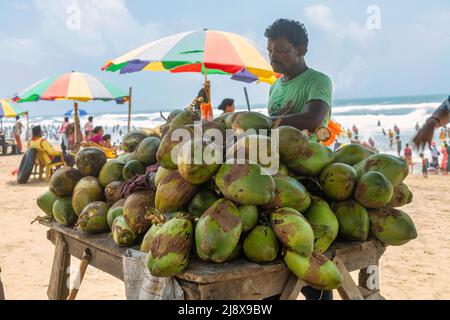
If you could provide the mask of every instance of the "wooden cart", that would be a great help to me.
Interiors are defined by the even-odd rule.
[[[178,282],[184,291],[186,300],[217,300],[263,299],[275,296],[281,295],[280,299],[297,299],[301,290],[306,284],[291,273],[282,260],[270,263],[258,264],[242,259],[223,264],[213,264],[191,259],[188,268],[182,273],[176,276]],[[126,249],[116,245],[108,234],[96,235],[87,235],[77,230],[64,227],[56,223],[42,223],[50,228],[47,233],[47,237],[55,246],[55,252],[48,290],[48,296],[50,300],[67,299],[69,295],[68,281],[69,277],[70,257],[73,256],[81,260],[85,265],[89,264],[123,281],[122,255]],[[383,299],[379,291],[378,281],[376,273],[380,258],[386,249],[378,240],[370,240],[362,243],[336,243],[324,254],[336,263],[343,276],[343,285],[337,289],[342,299]],[[354,282],[348,272],[359,270],[359,286]],[[72,296],[77,293],[70,292]]]

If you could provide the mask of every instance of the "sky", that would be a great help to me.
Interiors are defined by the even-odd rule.
[[[142,72],[124,75],[101,71],[101,66],[108,61],[144,44],[166,36],[186,31],[206,28],[238,33],[256,42],[265,54],[266,42],[263,30],[277,18],[291,18],[305,23],[310,39],[306,61],[309,66],[329,75],[333,81],[334,99],[347,98],[378,97],[420,95],[450,92],[450,4],[448,0],[419,1],[387,1],[342,0],[336,1],[301,1],[297,0],[263,1],[259,0],[197,1],[168,0],[164,1],[122,0],[32,0],[13,1],[0,0],[0,97],[7,98],[43,78],[72,71],[87,72],[110,81],[123,88],[133,87],[133,107],[135,111],[149,112],[183,108],[192,101],[202,84],[203,75],[191,73],[178,74]],[[232,80],[227,75],[211,76],[213,105],[217,106],[223,98],[230,97],[235,99],[237,105],[245,105],[243,86],[248,88],[251,104],[263,104],[267,102],[269,88],[267,84],[246,84]],[[57,114],[71,107],[69,102],[40,102],[26,105],[33,115]],[[81,108],[98,113],[121,112],[126,108],[109,103],[84,103]],[[74,5],[80,8],[79,28],[70,28],[72,15],[71,9]]]

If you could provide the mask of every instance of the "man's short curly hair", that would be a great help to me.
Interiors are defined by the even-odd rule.
[[[278,19],[265,30],[265,37],[273,39],[282,38],[286,38],[293,46],[297,47],[303,44],[307,47],[309,39],[308,38],[308,34],[304,25],[298,21],[287,19]]]

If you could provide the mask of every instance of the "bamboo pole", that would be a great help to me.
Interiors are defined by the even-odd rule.
[[[205,66],[204,71],[204,78],[205,76],[204,89],[205,89],[208,101],[206,102],[211,103],[211,87],[210,82],[207,77],[207,70]]]
[[[26,136],[26,140],[27,142],[30,138],[30,134],[29,121],[29,112],[26,113],[27,117],[27,127]]]
[[[74,101],[74,116],[75,128],[74,132],[75,136],[75,145],[79,144],[78,143],[78,138],[79,131],[78,133],[79,126],[78,109],[78,103]]]
[[[128,132],[132,131],[131,130],[131,118],[132,102],[132,87],[129,87],[129,91],[128,110]]]

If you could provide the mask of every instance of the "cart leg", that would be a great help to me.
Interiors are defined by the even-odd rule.
[[[0,300],[5,300],[5,298],[3,286],[1,279],[1,276],[0,279]],[[1,274],[1,270],[0,268],[0,272]]]
[[[364,300],[364,299],[359,289],[353,280],[350,274],[341,259],[336,256],[333,261],[336,265],[341,273],[343,278],[342,285],[337,289],[340,295],[343,300]]]
[[[84,253],[83,252],[83,257],[81,263],[80,262],[79,272],[73,288],[70,291],[69,298],[68,296],[67,300],[75,300],[76,297],[79,290],[79,286],[81,286],[81,282],[82,282],[91,258],[91,254],[89,249],[86,249]]]
[[[379,265],[374,265],[360,270],[358,277],[358,282],[362,292],[365,299],[370,300],[384,300],[384,297],[380,293],[380,286]]]
[[[287,281],[284,289],[280,297],[280,300],[296,300],[298,297],[303,287],[304,287],[308,285],[302,280],[298,278],[295,274],[291,273]]]
[[[48,290],[47,294],[50,300],[65,300],[69,294],[69,279],[70,255],[68,254],[68,250],[67,245],[61,233],[57,232],[54,234],[55,238],[55,250],[54,257]]]

